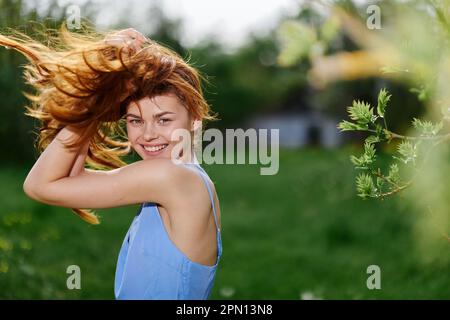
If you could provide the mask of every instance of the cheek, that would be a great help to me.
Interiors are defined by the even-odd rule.
[[[128,140],[132,142],[138,137],[140,133],[139,129],[129,126],[127,126],[127,134]]]
[[[164,126],[159,128],[159,133],[164,139],[168,141],[172,141],[172,133],[180,126],[173,121],[168,124]]]
[[[179,135],[183,134],[183,136],[191,134],[189,133],[189,129],[185,126],[184,127],[184,122],[179,122],[172,125],[171,125],[164,130],[166,130],[164,135],[166,139],[174,143],[177,143],[184,138]],[[172,135],[175,131],[176,130],[177,130],[176,134]],[[186,132],[181,132],[178,130],[182,130]]]

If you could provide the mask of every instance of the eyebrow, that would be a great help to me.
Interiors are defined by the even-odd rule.
[[[167,114],[176,114],[173,112],[165,111],[154,115],[153,117],[156,118],[160,117]],[[126,118],[130,116],[131,117],[137,118],[141,118],[140,116],[133,114],[129,113],[125,115],[124,114],[124,118]]]

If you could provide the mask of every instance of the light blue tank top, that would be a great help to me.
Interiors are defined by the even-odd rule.
[[[217,234],[217,257],[215,265],[209,266],[194,262],[187,257],[171,240],[167,233],[156,204],[150,202],[142,204],[140,212],[135,216],[122,244],[117,263],[115,277],[115,296],[117,300],[128,299],[138,300],[142,299],[191,300],[208,299],[214,283],[217,268],[222,252],[221,234],[218,226],[213,194],[207,179],[207,174],[198,163],[189,163],[184,165],[194,168],[201,176],[207,187],[212,205]]]

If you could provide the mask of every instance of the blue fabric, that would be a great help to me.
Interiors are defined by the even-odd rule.
[[[152,203],[146,203],[142,204],[140,212],[135,216],[122,244],[117,263],[115,278],[115,296],[117,300],[128,299],[157,299],[176,300],[180,299],[193,300],[208,299],[214,283],[217,268],[222,252],[221,234],[218,226],[213,194],[206,178],[207,174],[197,163],[187,164],[196,170],[200,174],[208,189],[213,210],[217,233],[217,255],[216,264],[212,266],[203,265],[192,261],[180,250],[174,244],[170,239],[166,231],[156,204]]]

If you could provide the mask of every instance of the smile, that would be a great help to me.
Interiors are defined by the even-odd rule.
[[[167,144],[160,144],[162,145],[154,146],[146,146],[142,145],[142,146],[146,151],[151,152],[156,152],[161,150],[167,147],[169,145]]]

